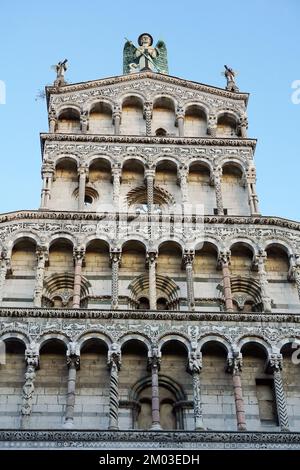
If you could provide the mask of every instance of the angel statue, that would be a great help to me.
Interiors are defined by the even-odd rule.
[[[123,73],[125,74],[149,70],[161,73],[168,74],[167,51],[165,43],[161,40],[158,41],[155,47],[153,47],[153,37],[148,33],[144,33],[139,36],[138,41],[139,47],[136,47],[130,40],[126,39],[123,52]]]
[[[237,74],[238,73],[231,68],[226,65],[224,65],[225,70],[223,73],[227,81],[227,84],[226,89],[232,91],[238,91],[238,88],[235,81],[235,78]]]
[[[66,70],[67,70],[67,59],[63,60],[65,61],[61,61],[51,67],[56,71],[57,76],[55,81],[55,85],[63,85],[66,83],[64,78]]]

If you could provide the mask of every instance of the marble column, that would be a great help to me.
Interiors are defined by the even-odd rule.
[[[176,111],[176,115],[175,117],[178,128],[179,137],[184,137],[184,124],[185,112],[183,107],[182,106],[178,106]]]
[[[146,134],[147,136],[151,136],[152,132],[152,122],[153,106],[152,102],[148,101],[147,100],[144,104],[143,114],[146,121]]]
[[[81,132],[83,133],[87,133],[88,129],[89,120],[89,116],[88,111],[82,111],[80,115],[80,120]]]
[[[273,373],[275,394],[278,418],[281,431],[289,431],[289,421],[287,411],[287,407],[286,398],[284,390],[282,377],[281,374],[283,359],[281,354],[271,354],[268,359],[268,364],[267,368],[269,372]]]
[[[182,204],[184,205],[188,203],[189,203],[188,183],[188,179],[189,169],[187,166],[181,166],[178,170],[178,179],[180,186],[181,190],[181,194]]]
[[[78,208],[79,212],[84,210],[85,192],[86,180],[88,169],[85,165],[81,165],[78,169],[79,180],[78,199]]]
[[[226,311],[228,312],[232,312],[233,310],[233,304],[231,287],[231,283],[230,268],[229,269],[230,261],[230,251],[221,251],[219,257],[219,263],[221,266],[223,278],[223,283],[224,295]]]
[[[152,169],[146,169],[145,172],[145,177],[147,189],[147,197],[148,213],[151,214],[153,213],[154,205],[154,187],[155,173],[155,169],[151,168]]]
[[[298,254],[294,255],[290,255],[290,261],[289,278],[290,280],[295,282],[299,299],[300,301],[300,258]]]
[[[247,431],[246,425],[245,408],[242,390],[241,378],[242,362],[242,358],[241,354],[237,353],[236,354],[228,356],[227,361],[227,372],[232,373],[234,395],[236,412],[237,428],[238,431]]]
[[[185,267],[186,271],[187,296],[188,305],[188,309],[190,310],[194,310],[195,306],[194,291],[193,268],[193,264],[195,253],[193,250],[185,250],[183,256],[183,263]]]
[[[73,253],[75,265],[74,272],[74,278],[73,299],[73,308],[80,308],[81,290],[82,268],[83,261],[85,253],[85,251],[83,247],[76,247]]]
[[[255,262],[257,266],[260,286],[261,292],[261,298],[263,305],[264,312],[269,313],[271,312],[271,299],[268,294],[268,285],[267,274],[265,268],[265,262],[267,258],[267,254],[264,250],[260,250],[258,256],[257,254]]]
[[[248,120],[246,115],[245,114],[241,116],[239,120],[238,127],[239,134],[241,138],[247,138]]]
[[[114,131],[115,135],[120,135],[120,128],[122,111],[120,105],[115,105],[113,109],[112,117],[114,126]]]
[[[21,429],[25,429],[29,427],[29,421],[32,410],[32,403],[35,389],[34,384],[36,376],[36,371],[39,366],[39,354],[37,344],[33,341],[27,348],[25,352],[25,360],[26,364],[25,381],[22,391],[21,419],[20,425]]]
[[[43,281],[44,283],[45,267],[46,262],[48,259],[48,250],[46,246],[37,246],[36,253],[37,258],[36,277],[35,281],[34,300],[34,306],[37,307],[41,307],[42,305]]]
[[[146,257],[147,255],[147,260],[149,272],[149,298],[150,310],[156,310],[157,306],[156,282],[156,275],[157,251],[152,250],[154,251],[148,251]]]
[[[119,372],[121,364],[121,352],[119,344],[113,343],[110,348],[108,354],[108,365],[110,372],[110,379],[109,402],[109,430],[119,430],[119,425],[118,421],[119,419]]]
[[[121,177],[122,171],[121,166],[118,162],[117,164],[112,164],[111,172],[112,172],[113,192],[113,202],[115,210],[119,210],[120,202],[120,195],[121,181]]]
[[[5,281],[7,273],[10,267],[10,260],[8,257],[8,253],[6,249],[2,249],[2,251],[0,255],[0,305],[2,305],[3,297],[4,295]]]
[[[252,166],[247,169],[246,174],[246,179],[248,191],[249,202],[251,215],[256,216],[254,215],[259,215],[258,197],[256,191],[256,171],[254,166]]]
[[[76,379],[77,371],[80,367],[80,358],[79,353],[76,353],[72,348],[67,354],[68,377],[67,384],[67,390],[66,405],[65,418],[63,426],[66,429],[72,429],[74,426],[74,410],[75,406],[76,386]]]
[[[212,179],[215,187],[216,202],[217,210],[217,214],[220,215],[224,215],[223,199],[222,194],[222,168],[218,167],[215,167],[213,171],[213,175]]]
[[[47,209],[49,206],[49,202],[51,198],[51,193],[52,185],[54,177],[55,170],[54,169],[54,163],[51,161],[46,160],[43,164],[41,172],[42,176],[42,183],[41,204],[41,209]]]
[[[161,430],[160,417],[160,410],[159,387],[159,373],[160,363],[161,357],[156,347],[153,347],[150,355],[148,359],[148,367],[151,372],[152,394],[152,423],[151,430]]]
[[[49,129],[49,133],[55,133],[57,124],[57,117],[55,109],[52,107],[51,107],[48,113]]]
[[[120,248],[113,248],[110,252],[110,257],[112,269],[112,274],[111,295],[111,305],[112,309],[118,309],[119,293],[119,270],[121,261],[121,257],[122,253]]]
[[[212,137],[216,137],[217,133],[217,119],[216,115],[210,115],[208,116],[207,129],[207,134],[211,136]]]
[[[202,368],[202,354],[193,350],[189,353],[188,371],[192,374],[193,394],[194,420],[194,426],[196,431],[204,430],[203,416],[202,403],[201,392],[200,375]]]

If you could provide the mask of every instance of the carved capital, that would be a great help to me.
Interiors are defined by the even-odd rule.
[[[227,364],[226,368],[227,372],[228,372],[234,375],[237,375],[242,371],[243,361],[241,353],[237,352],[232,353],[234,354],[229,354],[227,358]]]
[[[278,372],[282,370],[283,362],[283,357],[281,353],[277,353],[279,354],[270,354],[268,358],[267,364],[267,368],[268,372]]]
[[[148,361],[148,369],[150,370],[154,369],[153,368],[158,370],[160,369],[161,359],[161,353],[158,348],[157,345],[152,345],[151,350],[150,352],[149,350]]]
[[[190,265],[191,267],[192,265],[194,260],[195,254],[195,252],[196,251],[192,250],[185,249],[183,255],[183,265],[186,267]]]
[[[35,368],[36,369],[38,369],[39,365],[39,351],[38,346],[35,342],[31,342],[25,351],[25,361],[27,364],[27,366],[31,366]]]
[[[230,250],[223,250],[219,252],[218,265],[222,267],[222,266],[226,265],[230,265],[230,262],[231,254]]]
[[[193,349],[194,350],[190,351],[188,359],[188,372],[192,373],[191,374],[197,373],[199,374],[201,372],[202,368],[202,353]]]
[[[119,344],[117,343],[112,343],[108,351],[108,359],[107,364],[109,369],[113,368],[117,368],[115,369],[120,370],[121,364],[121,349]]]
[[[81,246],[76,246],[78,247],[74,247],[73,251],[73,255],[75,262],[83,261],[84,260],[85,252],[85,247]]]
[[[150,265],[156,263],[156,262],[158,256],[158,252],[155,250],[148,250],[146,254],[146,263]]]
[[[112,264],[115,263],[119,264],[121,262],[122,252],[121,248],[117,247],[116,247],[110,250],[110,260]]]
[[[145,118],[150,118],[152,117],[153,107],[153,103],[150,101],[146,101],[144,102],[143,113]]]

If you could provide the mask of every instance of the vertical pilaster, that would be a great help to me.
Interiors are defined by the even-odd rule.
[[[176,115],[175,117],[177,126],[178,126],[179,137],[183,137],[184,135],[184,124],[185,112],[183,107],[182,106],[178,106],[176,111]]]
[[[36,253],[37,258],[36,277],[35,281],[34,300],[34,306],[37,307],[41,307],[42,303],[43,281],[44,281],[45,269],[45,264],[48,258],[48,250],[46,246],[37,246]]]
[[[75,406],[76,384],[76,379],[77,371],[80,367],[80,356],[75,343],[71,342],[67,354],[68,378],[67,387],[66,408],[65,415],[65,419],[63,427],[67,429],[72,429],[74,426],[74,410]]]
[[[217,210],[218,215],[223,215],[224,213],[223,201],[222,192],[222,168],[220,167],[215,167],[213,171],[213,176],[212,180],[215,187],[216,202]]]
[[[119,291],[119,270],[121,259],[121,255],[122,253],[120,248],[113,248],[110,252],[110,257],[112,269],[112,281],[111,292],[112,290],[111,297],[111,305],[112,309],[118,309]]]
[[[25,381],[22,391],[21,421],[20,425],[22,430],[23,429],[27,428],[29,424],[29,418],[31,414],[32,408],[32,404],[35,388],[34,383],[36,376],[36,371],[39,366],[39,354],[38,349],[36,343],[32,342],[28,347],[25,352],[25,360],[26,364]]]
[[[281,373],[282,367],[283,359],[281,354],[271,354],[268,359],[268,370],[273,373],[275,394],[277,410],[279,425],[282,431],[289,431],[289,421],[287,411],[287,407],[285,394],[283,384]]]
[[[121,108],[119,104],[116,104],[113,109],[112,117],[114,126],[114,129],[115,135],[120,135],[120,128],[122,111]]]
[[[245,431],[247,430],[246,426],[245,409],[244,401],[243,397],[241,379],[242,361],[242,357],[240,353],[236,353],[229,355],[227,359],[227,372],[232,373],[234,395],[236,412],[237,428],[238,431]]]
[[[268,294],[268,285],[267,274],[265,268],[265,262],[267,258],[267,254],[264,250],[260,250],[259,253],[256,258],[256,262],[258,271],[259,280],[261,292],[261,297],[263,305],[264,312],[269,313],[271,312],[271,299]]]
[[[82,270],[82,266],[85,253],[85,251],[83,247],[75,247],[73,253],[75,266],[74,271],[74,278],[73,299],[73,308],[80,308],[81,288]]]
[[[244,114],[240,117],[238,125],[238,131],[241,138],[247,138],[248,120],[246,114]]]
[[[2,249],[2,251],[0,255],[0,305],[2,305],[3,298],[4,294],[5,281],[6,277],[10,264],[10,260],[8,257],[8,253],[6,249]]]
[[[188,309],[190,310],[194,310],[195,306],[194,291],[193,270],[193,264],[195,253],[193,250],[185,250],[183,256],[183,263],[185,267],[186,271],[187,294],[188,305]]]
[[[150,356],[148,358],[148,367],[151,372],[152,394],[152,423],[151,430],[161,430],[160,417],[160,410],[159,387],[159,372],[161,357],[159,352],[157,348],[153,346],[151,352]]]
[[[233,304],[231,286],[231,278],[229,264],[230,266],[230,251],[221,251],[219,256],[219,260],[218,260],[222,270],[224,295],[226,311],[231,312],[233,311]]]
[[[202,402],[201,393],[200,375],[202,368],[202,354],[193,349],[189,354],[188,369],[192,376],[193,392],[194,421],[195,431],[205,430],[203,420]]]
[[[156,310],[157,306],[156,284],[156,271],[157,255],[157,251],[152,250],[154,251],[148,251],[147,254],[147,260],[149,272],[149,298],[150,310]]]
[[[144,105],[143,114],[144,112],[144,117],[146,121],[146,134],[147,136],[151,136],[152,132],[152,121],[153,107],[153,103],[150,101],[145,101]]]
[[[119,419],[119,372],[121,364],[121,352],[120,347],[117,343],[113,343],[110,348],[108,354],[108,367],[110,370],[110,379],[109,402],[109,430],[119,430],[119,425],[118,421]]]

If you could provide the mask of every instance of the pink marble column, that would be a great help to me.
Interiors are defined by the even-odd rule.
[[[242,390],[241,377],[242,359],[241,355],[235,355],[233,356],[229,356],[227,360],[227,371],[232,374],[233,382],[234,397],[235,401],[236,413],[237,427],[238,431],[245,431],[247,430],[246,426],[245,409]]]

